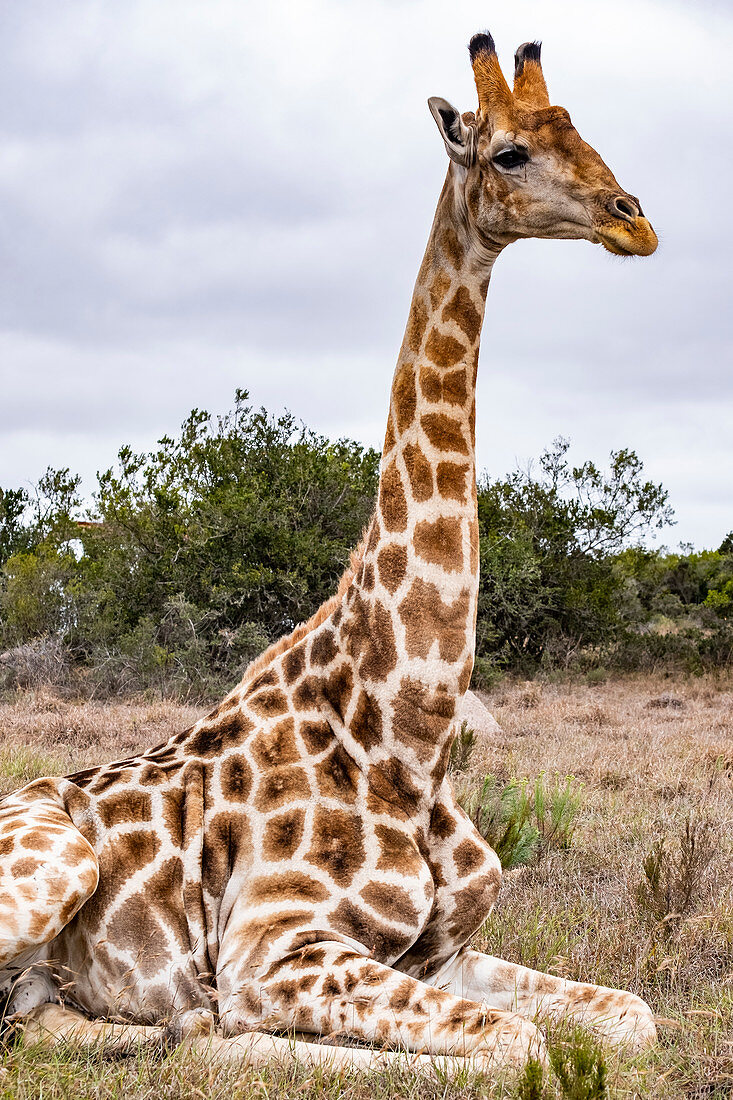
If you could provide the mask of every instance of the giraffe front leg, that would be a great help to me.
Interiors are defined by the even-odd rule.
[[[163,1044],[167,1036],[166,1027],[144,1026],[90,1019],[79,1012],[58,1004],[46,1003],[37,1007],[14,1023],[23,1032],[24,1042],[28,1044],[37,1044],[48,1048],[68,1043],[77,1046],[87,1046],[102,1043],[108,1052],[123,1053],[140,1044]]]
[[[353,1046],[325,1045],[315,1042],[273,1035],[265,1032],[248,1032],[240,1035],[222,1037],[218,1035],[198,1036],[187,1042],[186,1048],[217,1064],[246,1065],[257,1068],[277,1062],[285,1066],[295,1061],[312,1068],[319,1067],[337,1071],[346,1069],[367,1071],[383,1068],[391,1064],[407,1062],[411,1069],[450,1073],[464,1067],[476,1069],[482,1068],[476,1059],[451,1056],[417,1054]]]
[[[640,997],[625,991],[568,980],[504,961],[497,958],[464,948],[445,966],[430,979],[431,984],[447,992],[489,1005],[506,1012],[513,1011],[534,1019],[553,1021],[567,1020],[586,1027],[599,1037],[616,1045],[628,1045],[635,1049],[642,1049],[653,1044],[657,1038],[652,1010]]]
[[[359,953],[341,943],[324,942],[296,950],[279,959],[257,978],[242,977],[241,952],[224,951],[218,976],[220,1017],[224,1031],[232,1035],[253,1029],[292,1030],[377,1043],[382,1047],[470,1058],[483,1069],[522,1065],[531,1057],[545,1060],[543,1037],[532,1022],[518,1014],[495,1009],[423,983]]]

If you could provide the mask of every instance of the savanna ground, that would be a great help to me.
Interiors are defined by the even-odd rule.
[[[0,1097],[36,1098],[195,1098],[292,1097],[355,1100],[453,1100],[486,1096],[538,1100],[543,1097],[718,1097],[733,1096],[733,681],[723,679],[673,680],[647,677],[594,684],[534,683],[499,685],[485,700],[503,728],[503,735],[477,740],[467,768],[456,775],[456,785],[478,789],[486,773],[500,786],[515,777],[572,776],[581,801],[569,847],[553,844],[541,848],[529,864],[508,874],[494,916],[475,938],[475,946],[514,961],[578,979],[627,988],[647,998],[660,1018],[658,1048],[635,1059],[602,1051],[575,1034],[549,1033],[554,1074],[541,1082],[535,1072],[499,1081],[460,1072],[448,1081],[395,1068],[360,1075],[314,1072],[306,1067],[218,1070],[179,1051],[139,1052],[116,1060],[99,1052],[41,1051],[10,1042],[0,1059]],[[40,690],[11,697],[0,703],[0,794],[41,774],[62,773],[146,748],[191,723],[201,711],[170,703],[75,703]]]

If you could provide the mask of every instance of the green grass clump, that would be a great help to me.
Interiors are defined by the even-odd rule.
[[[0,781],[5,780],[11,781],[2,784],[4,788],[9,789],[22,786],[34,779],[44,776],[50,776],[63,774],[65,770],[63,763],[57,758],[42,752],[38,752],[26,747],[16,746],[10,748],[6,747],[0,749]]]
[[[476,730],[470,727],[464,720],[451,745],[449,761],[449,772],[454,773],[465,771],[468,769],[473,752],[477,742],[477,735]]]
[[[547,780],[543,771],[532,784],[526,779],[512,779],[503,785],[492,775],[485,776],[482,785],[458,797],[462,807],[497,854],[505,870],[529,864],[550,848],[568,849],[571,845],[576,819],[582,803],[582,785],[578,786],[572,776]]]

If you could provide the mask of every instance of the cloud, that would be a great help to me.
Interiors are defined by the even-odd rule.
[[[130,0],[124,7],[99,0],[30,1],[3,9],[0,45],[0,250],[5,276],[0,311],[2,375],[0,485],[36,479],[48,461],[81,469],[90,488],[95,469],[108,465],[122,440],[144,447],[175,428],[191,406],[226,409],[237,384],[250,388],[254,402],[291,410],[321,431],[380,443],[391,375],[414,280],[445,169],[445,155],[424,101],[431,94],[443,94],[465,110],[475,98],[465,44],[487,15],[473,0],[379,2],[368,8],[341,0],[309,0],[307,4]],[[720,135],[730,130],[733,75],[710,62],[733,23],[727,7],[602,0],[609,13],[602,36],[590,31],[580,0],[547,4],[526,0],[492,16],[492,29],[507,67],[518,42],[541,36],[552,98],[568,107],[581,133],[599,149],[625,187],[638,195],[663,239],[658,255],[643,263],[621,262],[578,242],[524,242],[503,254],[494,270],[482,350],[478,422],[480,460],[497,474],[539,452],[559,432],[574,438],[579,454],[600,457],[613,446],[632,445],[669,489],[680,521],[673,536],[716,545],[733,523],[727,471],[733,465],[731,336],[725,298],[732,233],[723,194],[729,155]]]

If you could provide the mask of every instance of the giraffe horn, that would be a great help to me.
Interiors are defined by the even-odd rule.
[[[512,110],[512,93],[500,67],[493,38],[488,32],[474,34],[469,44],[469,52],[477,89],[480,113],[489,120],[495,130],[499,124],[508,125]]]
[[[540,61],[541,42],[527,42],[518,47],[515,56],[514,97],[535,108],[542,108],[550,105],[549,96]]]

